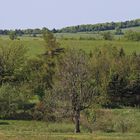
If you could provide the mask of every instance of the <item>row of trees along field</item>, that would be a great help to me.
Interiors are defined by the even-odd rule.
[[[94,32],[110,30],[115,30],[116,28],[116,32],[120,34],[121,34],[120,29],[134,27],[140,26],[140,19],[135,19],[137,20],[133,20],[122,22],[117,22],[105,23],[95,24],[79,25],[75,26],[67,27],[60,29],[52,29],[52,32],[55,33],[68,33],[85,32]],[[22,29],[17,29],[14,31],[16,35],[20,36],[25,35],[30,35],[35,36],[39,34],[41,34],[45,31],[43,30],[47,30],[47,28],[43,27],[45,28],[39,29],[40,28],[32,29],[26,29],[20,30]],[[11,34],[12,30],[0,30],[0,35],[7,35]]]
[[[112,107],[120,108],[123,106],[140,106],[140,93],[139,95],[140,87],[140,55],[135,53],[135,52],[130,55],[126,55],[123,49],[119,49],[112,47],[97,48],[92,52],[86,54],[83,50],[71,49],[64,49],[60,47],[52,33],[48,31],[43,33],[43,37],[46,45],[44,46],[46,50],[43,54],[33,58],[28,58],[26,54],[28,50],[23,45],[18,42],[13,41],[9,46],[1,46],[0,49],[0,119],[23,119],[51,121],[61,121],[64,119],[74,118],[75,126],[75,132],[80,132],[80,114],[88,110],[91,113],[95,106],[99,105],[103,108],[114,108]]]
[[[91,25],[93,24],[84,25],[80,25],[68,27],[63,28],[57,31],[60,32],[65,33],[69,33],[84,32],[90,32],[101,31],[110,30],[114,30],[120,28],[120,29],[133,27],[140,26],[140,19],[136,19],[138,20],[134,20],[122,22],[118,22],[104,23],[97,24]]]

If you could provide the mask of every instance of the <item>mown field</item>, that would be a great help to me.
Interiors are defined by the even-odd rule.
[[[124,133],[119,132],[119,130],[115,132],[109,132],[97,131],[89,132],[89,131],[83,124],[81,127],[81,134],[74,134],[74,124],[70,122],[63,122],[52,123],[37,121],[27,121],[7,120],[0,120],[0,140],[139,140],[140,136],[140,110],[138,109],[135,110],[131,109],[116,109],[112,111],[114,115],[122,116],[125,118],[124,116],[129,116],[134,122],[135,126],[128,130],[128,132]],[[102,120],[105,121],[107,120]]]

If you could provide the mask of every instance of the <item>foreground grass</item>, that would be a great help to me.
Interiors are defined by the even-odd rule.
[[[59,134],[47,134],[49,135],[44,135],[40,136],[40,135],[29,136],[23,135],[25,136],[11,137],[6,137],[2,135],[0,135],[0,140],[139,140],[140,135],[134,134],[123,134],[125,135],[119,134],[114,135],[112,134],[113,135],[95,134],[78,134],[80,135],[76,134],[78,135],[72,134],[67,135],[63,134],[65,135]]]
[[[81,126],[81,133],[79,134],[75,134],[74,131],[74,124],[70,122],[56,123],[50,123],[38,121],[27,121],[7,120],[0,120],[0,140],[139,140],[140,136],[140,131],[138,131],[140,127],[140,110],[138,109],[114,109],[112,110],[114,115],[119,115],[123,116],[124,119],[129,116],[131,118],[135,118],[135,125],[132,130],[129,131],[125,133],[115,132],[111,132],[109,133],[101,131],[93,131],[91,134],[89,131],[85,126]]]
[[[70,133],[64,134],[66,133],[61,134],[63,133],[45,133],[39,134],[41,133],[36,132],[36,134],[31,134],[33,133],[27,134],[28,133],[23,133],[19,135],[6,135],[2,133],[0,133],[0,140],[139,140],[140,136],[140,134],[136,133],[135,134],[133,133],[121,134],[123,133],[96,133],[92,134],[88,133],[84,133],[78,134]]]

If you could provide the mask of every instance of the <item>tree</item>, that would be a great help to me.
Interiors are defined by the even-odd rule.
[[[123,33],[120,27],[116,27],[115,32],[116,35],[120,35],[123,34]]]
[[[26,58],[26,51],[27,51],[25,47],[22,44],[15,42],[10,45],[5,47],[1,46],[0,49],[0,85],[2,85],[2,83],[14,83],[19,81],[19,78],[22,71],[22,69],[26,61],[25,62]]]
[[[34,37],[38,37],[37,36],[34,32],[32,36]]]
[[[92,55],[92,61],[91,66],[92,64],[92,70],[94,77],[96,80],[98,92],[102,95],[103,92],[104,96],[102,96],[107,98],[104,100],[108,102],[102,103],[106,106],[111,107],[130,106],[134,106],[139,105],[140,98],[139,93],[139,88],[140,88],[139,84],[140,74],[139,76],[140,68],[139,64],[140,60],[140,57],[135,52],[134,55],[125,55],[125,53],[123,49],[118,49],[114,47],[104,47],[99,49],[97,48]]]
[[[10,113],[11,114],[15,113],[19,106],[22,102],[28,102],[28,101],[30,94],[26,81],[26,77],[24,74],[24,68],[26,61],[26,48],[19,43],[15,42],[11,42],[13,43],[9,46],[3,47],[2,45],[0,48],[0,105],[1,103],[0,111],[2,111],[1,114],[2,115],[10,117]]]
[[[100,35],[102,35],[104,40],[113,40],[113,36],[111,32],[104,32]]]
[[[37,57],[38,58],[34,59],[36,58],[28,60],[26,70],[29,75],[28,77],[30,85],[31,88],[33,93],[38,96],[39,101],[36,105],[35,109],[36,115],[34,116],[38,116],[38,113],[43,115],[39,115],[40,116],[39,119],[47,118],[52,115],[51,114],[46,117],[45,113],[50,110],[52,106],[48,106],[46,105],[50,102],[50,98],[46,103],[44,100],[45,96],[47,97],[49,96],[49,92],[52,88],[54,83],[54,77],[56,70],[56,63],[59,56],[63,49],[59,47],[59,45],[56,40],[56,39],[53,34],[49,30],[45,29],[44,30],[43,35],[45,52]]]
[[[60,48],[60,46],[58,42],[57,42],[55,37],[54,37],[53,33],[48,30],[43,33],[43,37],[45,42],[45,53],[43,55],[44,58],[43,59],[47,62],[45,62],[47,66],[48,74],[48,78],[50,79],[48,79],[50,82],[50,86],[51,88],[51,84],[53,83],[53,76],[55,72],[56,61],[61,52],[63,52],[63,48]]]
[[[93,24],[94,25],[90,24],[84,25],[71,26],[63,28],[59,30],[56,31],[58,32],[66,33],[79,32],[89,32],[104,31],[111,30],[115,30],[115,28],[120,27],[122,30],[122,28],[135,27],[140,25],[140,19],[136,19],[136,20],[127,21],[123,22],[113,22],[107,23]]]
[[[57,31],[54,27],[52,30],[53,33],[57,33]]]
[[[45,29],[44,30],[43,34],[44,44],[45,52],[37,57],[38,58],[34,59],[36,58],[28,60],[27,68],[26,69],[28,72],[30,76],[29,81],[30,79],[31,86],[33,90],[34,94],[38,95],[40,101],[42,102],[43,100],[44,95],[48,93],[45,92],[52,88],[54,80],[54,76],[56,69],[56,62],[59,55],[63,50],[63,49],[59,47],[59,45],[54,36],[49,30]]]
[[[92,79],[92,74],[90,73],[89,62],[89,58],[85,52],[81,50],[70,49],[70,50],[65,53],[64,57],[60,60],[58,73],[59,77],[59,82],[61,89],[61,94],[62,92],[60,99],[62,99],[63,104],[63,108],[65,103],[66,103],[66,106],[70,106],[73,113],[73,115],[75,119],[75,132],[78,133],[80,132],[80,115],[81,111],[86,110],[84,109],[90,108],[93,103],[94,103],[94,99],[96,98],[96,92],[94,82]]]
[[[16,32],[15,31],[11,31],[9,34],[9,38],[12,40],[16,39],[17,37]]]

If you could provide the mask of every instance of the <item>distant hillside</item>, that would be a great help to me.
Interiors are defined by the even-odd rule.
[[[134,29],[134,31],[137,30],[136,27],[140,28],[140,19],[135,19],[137,20],[133,20],[122,22],[114,22],[106,23],[92,24],[80,25],[67,27],[60,29],[56,29],[50,30],[54,33],[69,33],[86,32],[95,32],[111,30],[120,29]],[[36,35],[42,34],[44,31],[49,30],[45,27],[41,28],[43,29],[38,28],[32,29],[15,29],[14,32],[17,36],[28,35],[35,37],[36,37]],[[13,32],[13,30],[1,29],[0,30],[0,35],[8,35]]]
[[[56,32],[65,33],[69,33],[84,32],[96,32],[100,31],[113,30],[117,28],[118,28],[122,29],[135,27],[140,26],[140,19],[135,19],[137,20],[133,20],[122,22],[115,22],[105,23],[93,24],[81,25],[66,27],[59,30],[55,30],[57,31],[54,30]]]

